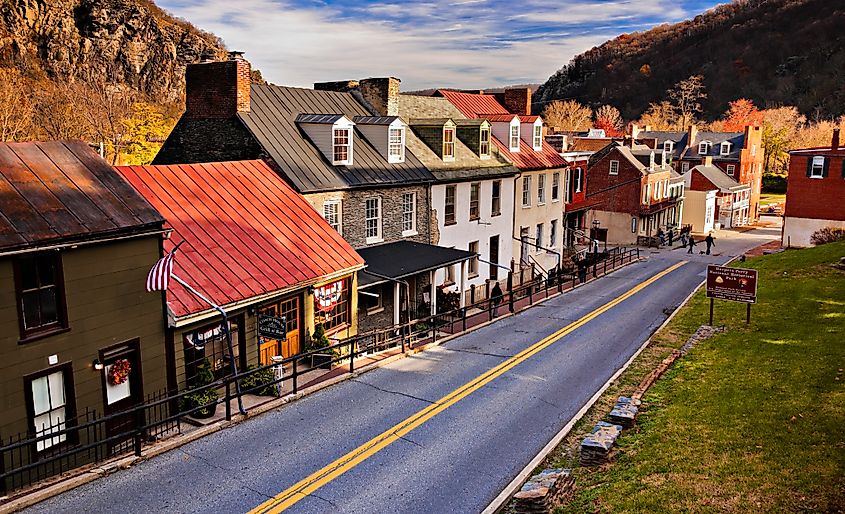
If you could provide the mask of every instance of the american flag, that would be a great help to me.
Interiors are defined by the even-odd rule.
[[[162,258],[157,261],[155,265],[151,268],[146,281],[146,289],[148,292],[157,291],[166,291],[168,287],[170,279],[172,273],[173,261],[176,252],[181,244],[181,241],[174,249]]]

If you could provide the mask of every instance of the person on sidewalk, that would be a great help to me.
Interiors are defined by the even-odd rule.
[[[496,282],[491,292],[491,307],[493,311],[493,317],[497,316],[499,306],[503,299],[503,293],[501,288],[498,282]]]
[[[668,232],[668,245],[670,249],[673,245],[673,241],[674,229],[670,229]]]
[[[681,232],[680,236],[682,249],[683,248],[685,248],[688,244],[688,236],[686,232]]]
[[[690,234],[689,236],[688,243],[688,254],[692,254],[693,253],[693,249],[696,244],[694,237]]]
[[[712,238],[712,233],[708,233],[707,237],[705,238],[706,248],[706,254],[709,255],[711,254],[711,247],[715,245],[713,236]]]
[[[658,229],[657,234],[657,236],[659,240],[659,247],[665,245],[665,237],[664,233],[662,229]]]

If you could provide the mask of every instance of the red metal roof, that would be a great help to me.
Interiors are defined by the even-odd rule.
[[[222,306],[267,293],[313,284],[325,276],[363,268],[363,260],[354,250],[312,207],[308,202],[281,179],[263,160],[195,164],[117,167],[118,171],[163,215],[174,232],[163,248],[167,253],[178,243],[184,241],[174,261],[174,273]],[[172,281],[166,297],[172,313],[176,318],[205,310],[209,307]]]
[[[511,152],[506,144],[493,137],[494,142],[501,152],[520,170],[532,170],[567,167],[568,163],[551,145],[543,141],[541,151],[537,152],[526,141],[520,140],[520,152]],[[510,114],[507,109],[498,102],[494,96],[490,95],[475,94],[446,90],[439,90],[438,94],[446,98],[451,103],[463,114],[469,118],[488,118],[494,115]],[[533,116],[520,116],[520,121],[533,123],[538,118]]]

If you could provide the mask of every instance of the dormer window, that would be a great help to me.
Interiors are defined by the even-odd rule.
[[[333,131],[333,165],[350,165],[352,161],[352,145],[351,128],[335,128]]]
[[[481,158],[489,157],[490,153],[490,131],[489,127],[482,127],[480,130],[479,154]]]
[[[664,142],[663,147],[664,151],[667,152],[672,152],[674,147],[674,142],[670,140],[668,140]]]
[[[708,141],[704,141],[699,144],[698,152],[700,155],[704,155],[708,153],[712,144]]]
[[[533,149],[536,151],[540,151],[542,148],[542,125],[534,125],[533,130]]]
[[[443,131],[443,161],[449,161],[454,160],[455,156],[455,129],[452,127],[446,127]]]
[[[509,149],[514,152],[519,152],[520,128],[517,120],[510,128],[510,134]]]
[[[722,142],[721,145],[720,150],[720,154],[723,156],[729,155],[731,150],[731,143],[729,142]]]
[[[306,113],[297,115],[296,123],[308,136],[316,148],[328,160],[334,165],[341,166],[351,166],[353,162],[353,148],[355,123],[341,114]]]
[[[399,163],[404,162],[405,134],[404,127],[393,128],[392,126],[388,131],[388,162],[393,163]]]
[[[355,116],[352,121],[358,134],[371,144],[388,163],[402,163],[405,159],[406,123],[397,116]]]

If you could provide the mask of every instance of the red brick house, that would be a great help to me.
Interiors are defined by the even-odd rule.
[[[825,227],[835,227],[845,229],[845,147],[840,146],[840,134],[838,128],[834,131],[830,147],[799,149],[790,151],[790,160],[786,204],[782,237],[782,244],[789,246],[809,246],[811,237],[814,232]]]
[[[667,154],[641,145],[628,146],[612,145],[593,155],[588,163],[585,200],[596,204],[588,213],[586,223],[591,227],[596,221],[599,228],[607,229],[607,239],[609,243],[628,244],[637,243],[639,237],[654,237],[659,230],[677,226],[681,218],[684,188],[683,179],[672,168]]]
[[[714,218],[719,224],[721,228],[729,228],[746,225],[750,219],[750,211],[749,202],[751,194],[751,189],[749,185],[740,183],[731,177],[723,173],[721,169],[714,165],[711,159],[707,157],[704,164],[693,167],[684,177],[687,190],[686,194],[687,198],[696,192],[716,191],[716,201]]]

